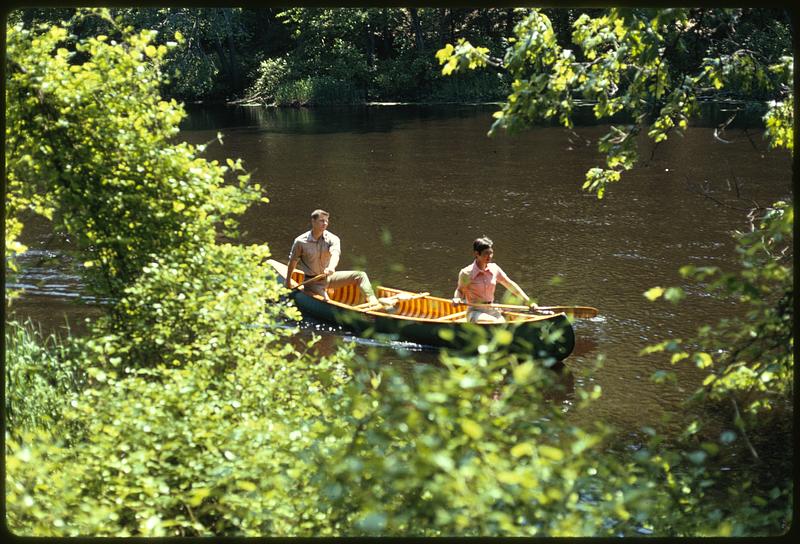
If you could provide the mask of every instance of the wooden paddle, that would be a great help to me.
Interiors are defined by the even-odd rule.
[[[291,290],[295,290],[306,285],[307,284],[312,283],[325,277],[327,276],[323,273],[306,280],[299,284],[291,288]]]
[[[600,311],[596,308],[585,306],[539,306],[535,307],[522,305],[498,304],[466,304],[471,307],[495,308],[502,310],[513,310],[532,313],[562,313],[578,318],[592,318],[597,316]]]

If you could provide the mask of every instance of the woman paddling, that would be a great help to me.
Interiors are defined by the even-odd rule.
[[[498,282],[527,303],[531,300],[516,282],[510,279],[496,263],[492,262],[493,256],[493,242],[486,236],[474,240],[473,245],[475,259],[472,264],[460,270],[456,289],[454,293],[453,302],[457,304],[493,304],[495,289]],[[467,313],[467,320],[471,322],[482,323],[501,322],[506,321],[498,308],[471,306]]]

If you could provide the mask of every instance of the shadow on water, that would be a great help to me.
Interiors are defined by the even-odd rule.
[[[219,105],[185,104],[187,116],[180,125],[181,130],[198,131],[223,129],[242,133],[313,134],[353,133],[358,134],[389,132],[417,123],[471,118],[482,113],[488,120],[501,105],[493,103],[475,104],[414,104],[323,106],[311,108],[277,107],[258,105]],[[765,110],[763,104],[736,102],[701,102],[699,106],[700,116],[692,121],[695,127],[714,127],[724,124],[729,129],[744,129],[764,126],[762,119]],[[575,108],[573,120],[576,126],[592,126],[613,123],[630,123],[631,119],[620,113],[609,119],[599,120],[595,118],[592,104],[579,104]],[[557,120],[541,125],[554,127],[559,126]]]
[[[197,131],[218,129],[233,130],[239,133],[316,134],[351,133],[357,134],[376,133],[387,133],[417,122],[422,122],[474,117],[476,111],[483,111],[488,116],[498,108],[490,104],[472,105],[415,105],[373,106],[332,106],[309,108],[285,108],[258,106],[216,106],[212,108],[201,105],[186,105],[187,117],[181,124],[181,130]]]

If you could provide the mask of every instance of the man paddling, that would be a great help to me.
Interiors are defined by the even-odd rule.
[[[303,288],[310,292],[318,294],[328,299],[326,288],[333,288],[353,284],[357,286],[368,302],[375,304],[379,303],[366,273],[361,271],[336,271],[341,253],[341,245],[339,237],[328,231],[330,214],[324,210],[318,209],[311,213],[311,229],[295,238],[291,247],[285,284],[287,288],[291,288],[291,277],[294,270],[298,269],[304,272],[308,279],[318,275],[325,274],[324,278],[314,282],[307,283]]]
[[[468,304],[492,304],[494,300],[495,289],[498,282],[527,303],[531,300],[520,286],[510,279],[496,263],[492,262],[493,256],[493,241],[487,237],[480,237],[473,242],[473,248],[475,259],[472,264],[460,270],[456,289],[454,295],[453,302],[459,304],[466,302]],[[467,313],[468,322],[485,323],[502,322],[506,320],[498,308],[480,307],[472,306]]]

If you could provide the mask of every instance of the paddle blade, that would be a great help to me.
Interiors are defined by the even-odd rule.
[[[568,307],[563,310],[566,314],[575,318],[588,319],[596,317],[599,313],[597,309],[592,307],[584,307],[580,306],[578,307]]]
[[[573,318],[586,319],[593,318],[597,316],[599,312],[597,308],[582,306],[541,306],[537,308],[540,311],[558,313],[564,313]]]

